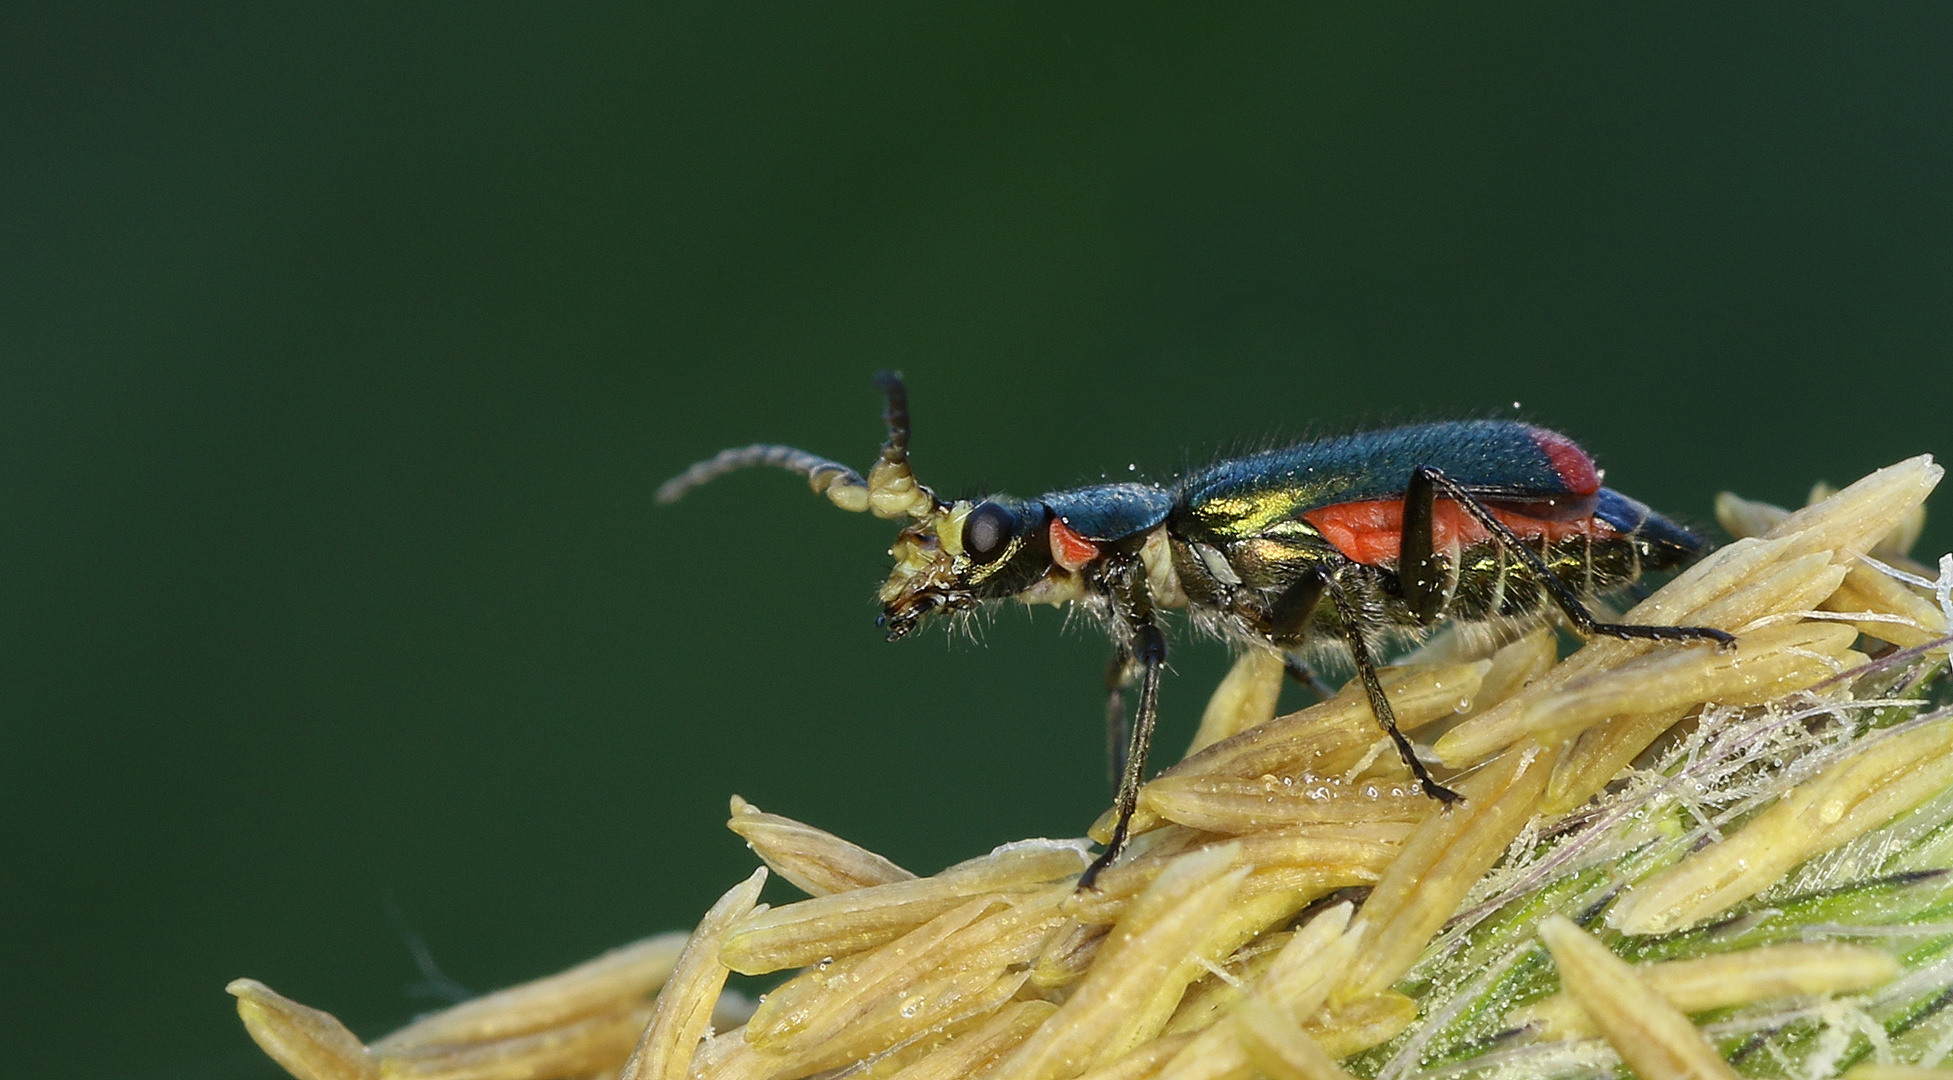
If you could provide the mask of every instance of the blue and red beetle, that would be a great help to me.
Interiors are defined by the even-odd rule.
[[[1113,838],[1080,883],[1085,888],[1123,849],[1146,766],[1166,648],[1157,612],[1185,607],[1196,626],[1243,647],[1277,651],[1296,677],[1307,679],[1311,653],[1342,652],[1352,661],[1377,719],[1426,793],[1448,804],[1459,796],[1434,780],[1396,724],[1375,666],[1378,649],[1418,639],[1441,622],[1535,624],[1556,608],[1581,635],[1732,644],[1731,636],[1713,628],[1616,624],[1596,620],[1585,600],[1628,586],[1645,572],[1674,568],[1702,553],[1706,545],[1691,532],[1603,485],[1591,458],[1566,436],[1517,421],[1481,420],[1423,424],[1307,442],[1217,462],[1167,485],[1111,482],[1023,499],[1002,495],[946,503],[916,480],[907,456],[910,429],[905,388],[897,375],[882,373],[888,438],[866,479],[847,466],[787,446],[757,445],[727,450],[663,484],[657,498],[667,503],[721,474],[756,464],[795,470],[842,508],[910,521],[890,549],[896,565],[879,592],[888,639],[904,637],[934,612],[964,612],[1000,600],[1080,605],[1106,627],[1116,648],[1108,681],[1110,722],[1124,725],[1121,689],[1136,676],[1140,695],[1123,754]]]

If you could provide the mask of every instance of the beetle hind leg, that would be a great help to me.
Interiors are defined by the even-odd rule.
[[[1540,555],[1525,544],[1478,499],[1435,467],[1419,466],[1413,472],[1406,489],[1399,577],[1408,603],[1425,618],[1420,606],[1435,602],[1425,590],[1434,579],[1430,569],[1436,564],[1431,527],[1435,497],[1441,491],[1486,529],[1500,547],[1526,564],[1576,630],[1586,636],[1665,641],[1713,641],[1723,648],[1734,647],[1734,636],[1722,630],[1698,626],[1666,626],[1603,622],[1597,619],[1570,587],[1550,569]],[[1441,593],[1434,599],[1441,609],[1444,598]],[[1442,586],[1441,573],[1435,580]]]
[[[1405,488],[1397,574],[1405,604],[1419,623],[1428,626],[1441,617],[1450,598],[1450,591],[1455,581],[1450,564],[1435,550],[1435,478],[1440,475],[1434,470],[1419,468],[1414,471]]]

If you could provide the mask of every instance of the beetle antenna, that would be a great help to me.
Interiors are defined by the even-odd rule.
[[[925,520],[942,507],[932,491],[916,481],[907,455],[911,429],[906,388],[898,372],[882,371],[875,378],[885,397],[884,418],[888,435],[867,480],[852,468],[793,447],[773,444],[760,444],[728,449],[691,467],[662,484],[656,494],[656,502],[669,505],[697,487],[727,473],[753,466],[772,466],[804,474],[812,488],[842,508],[852,511],[870,510],[882,518],[912,517]]]
[[[888,434],[880,455],[881,460],[906,465],[911,431],[911,421],[905,384],[899,372],[884,370],[876,373],[875,382],[885,395],[884,420]]]
[[[857,471],[847,466],[790,446],[766,444],[726,449],[711,458],[697,463],[659,486],[655,500],[662,505],[675,502],[691,490],[727,473],[753,466],[774,466],[803,474],[815,492],[825,493],[837,506],[856,512],[868,509],[868,485]]]
[[[928,518],[942,507],[933,491],[917,482],[907,455],[911,430],[906,388],[899,373],[885,370],[876,374],[876,381],[885,395],[884,417],[888,434],[876,464],[870,472],[867,483],[869,508],[879,517],[894,518],[906,515],[920,520]]]

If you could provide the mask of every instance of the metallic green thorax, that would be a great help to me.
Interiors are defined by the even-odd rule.
[[[1245,490],[1212,496],[1191,508],[1182,520],[1205,535],[1220,540],[1243,540],[1251,537],[1314,534],[1314,530],[1293,516],[1297,506],[1323,505],[1322,499],[1334,500],[1332,492],[1340,485],[1332,482],[1315,481]]]

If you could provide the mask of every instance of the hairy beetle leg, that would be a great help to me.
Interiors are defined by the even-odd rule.
[[[1331,572],[1317,571],[1324,588],[1337,610],[1346,642],[1351,651],[1358,675],[1363,684],[1375,718],[1392,740],[1401,759],[1419,782],[1423,792],[1447,806],[1462,799],[1461,795],[1439,783],[1415,753],[1415,749],[1399,728],[1364,636],[1364,626],[1357,609],[1342,586]]]
[[[1589,632],[1596,635],[1625,639],[1636,639],[1666,641],[1714,641],[1722,650],[1733,650],[1737,644],[1734,635],[1712,627],[1594,623]]]
[[[1289,679],[1305,687],[1317,695],[1322,701],[1327,701],[1337,693],[1337,689],[1324,680],[1302,661],[1293,655],[1285,653],[1283,657],[1285,673]]]
[[[1142,785],[1158,710],[1158,688],[1166,654],[1165,640],[1159,629],[1149,621],[1134,627],[1133,657],[1141,666],[1139,703],[1125,751],[1116,801],[1117,819],[1113,834],[1104,851],[1087,869],[1079,880],[1078,890],[1094,889],[1097,876],[1121,854],[1129,839],[1130,823],[1137,807],[1139,790]]]
[[[1503,549],[1527,564],[1577,631],[1583,635],[1658,641],[1715,641],[1721,649],[1734,648],[1735,638],[1725,631],[1708,627],[1603,623],[1597,620],[1567,584],[1551,571],[1539,554],[1526,545],[1475,496],[1434,467],[1421,466],[1415,470],[1406,491],[1406,556],[1411,557],[1409,527],[1414,518],[1428,523],[1431,519],[1431,507],[1438,492],[1455,501],[1492,536]],[[1428,555],[1432,545],[1428,534],[1421,537],[1417,573],[1424,578],[1434,578]]]
[[[1116,791],[1123,771],[1130,731],[1125,706],[1124,690],[1132,681],[1131,656],[1121,648],[1110,657],[1105,674],[1105,687],[1107,694],[1105,720],[1107,756],[1107,784]]]

